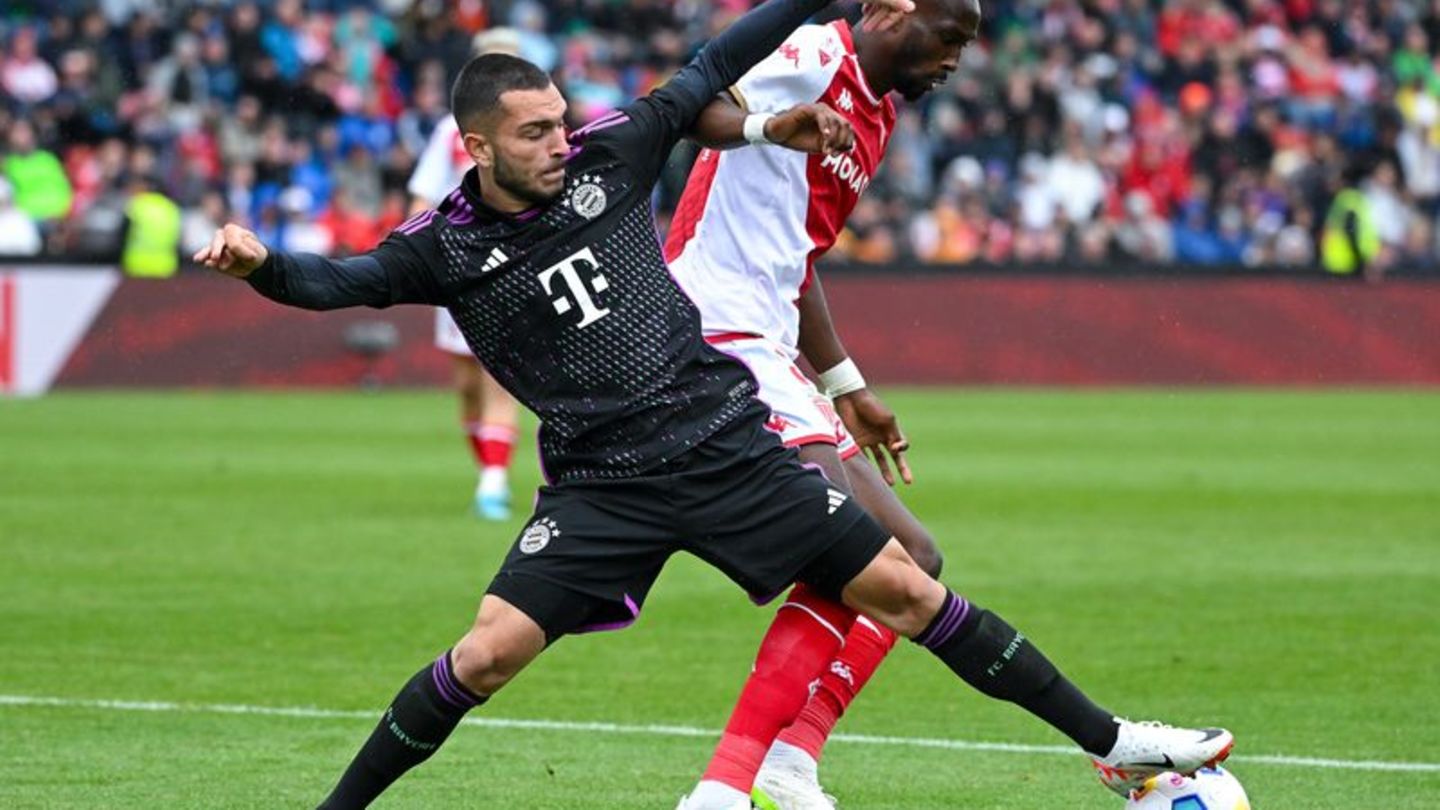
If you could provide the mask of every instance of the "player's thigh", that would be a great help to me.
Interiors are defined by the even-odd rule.
[[[641,478],[624,481],[541,487],[534,514],[515,541],[487,591],[527,615],[542,630],[547,644],[573,633],[620,629],[635,621],[651,586],[676,546],[662,489]]]
[[[483,599],[472,627],[454,647],[452,661],[456,676],[468,687],[482,696],[492,694],[509,682],[545,649],[547,642],[545,631],[526,613],[502,598],[488,593]]]
[[[518,403],[510,393],[482,366],[476,363],[484,411],[482,419],[488,424],[493,424],[514,426],[518,419]]]
[[[717,566],[760,602],[777,595],[795,581],[805,581],[825,595],[838,600],[841,588],[878,554],[890,537],[843,491],[830,483],[817,469],[804,466],[795,450],[783,447],[776,436],[763,428],[763,416],[733,426],[692,451],[695,469],[677,477],[671,493],[687,525],[681,540],[686,549]]]
[[[831,485],[847,494],[854,495],[853,485],[848,479],[848,465],[841,461],[836,445],[817,442],[796,447],[802,465],[818,470],[828,481]]]
[[[907,637],[913,637],[921,633],[943,604],[946,592],[943,585],[920,569],[896,540],[892,539],[877,556],[845,585],[842,592],[842,600],[849,607]]]
[[[887,485],[871,461],[863,454],[855,454],[842,463],[853,495],[862,507],[895,537],[920,567],[933,577],[940,576],[943,559],[933,536],[897,495],[895,489]]]

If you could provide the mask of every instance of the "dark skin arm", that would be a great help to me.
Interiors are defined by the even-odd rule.
[[[831,154],[849,151],[854,145],[854,133],[850,123],[827,105],[815,103],[798,105],[776,115],[765,124],[765,135],[772,143],[801,152]],[[704,109],[694,123],[689,134],[690,139],[708,148],[725,150],[747,146],[742,127],[748,114],[728,92],[719,95]]]
[[[891,460],[905,484],[913,483],[913,476],[904,455],[909,450],[909,443],[899,426],[894,413],[868,387],[837,397],[834,402],[837,413],[858,445],[873,458],[887,484],[894,486],[895,475],[890,466]],[[820,280],[816,275],[797,303],[800,314],[798,344],[801,352],[816,370],[827,370],[844,361],[848,356],[834,327]]]

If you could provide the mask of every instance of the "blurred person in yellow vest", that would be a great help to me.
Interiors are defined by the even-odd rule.
[[[1371,202],[1356,183],[1352,171],[1350,184],[1336,195],[1326,216],[1321,239],[1321,261],[1326,270],[1336,275],[1368,276],[1381,251],[1381,237]]]
[[[182,214],[179,206],[156,189],[155,181],[144,175],[136,175],[130,186],[131,195],[125,209],[126,219],[126,231],[121,260],[122,268],[127,275],[138,277],[163,278],[173,276],[179,267]]]

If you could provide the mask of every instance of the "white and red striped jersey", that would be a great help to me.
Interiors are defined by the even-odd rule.
[[[797,354],[799,313],[796,304],[813,277],[815,261],[832,247],[848,216],[879,167],[894,127],[894,103],[873,93],[860,70],[849,24],[841,21],[830,24],[800,27],[783,46],[742,78],[731,91],[749,113],[779,113],[801,103],[824,102],[849,120],[857,141],[853,151],[839,156],[809,155],[774,146],[700,152],[674,216],[665,253],[675,278],[700,309],[704,331],[711,336],[729,333],[765,336]]]

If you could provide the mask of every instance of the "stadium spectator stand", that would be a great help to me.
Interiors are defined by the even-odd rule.
[[[838,253],[863,262],[1125,264],[1164,270],[1196,265],[1283,266],[1376,276],[1388,269],[1436,270],[1440,179],[1440,0],[990,0],[983,42],[971,48],[949,89],[903,109],[887,165],[855,213]],[[33,220],[47,256],[116,259],[123,253],[132,189],[150,186],[182,208],[180,249],[193,251],[219,221],[237,219],[286,249],[341,253],[364,250],[405,217],[405,182],[428,135],[445,113],[447,89],[477,33],[497,25],[514,28],[523,54],[565,83],[577,126],[661,81],[748,3],[689,0],[172,0],[17,0],[0,10],[0,155],[8,191],[0,197],[0,215]],[[687,167],[679,158],[660,194],[662,208],[674,201]]]

